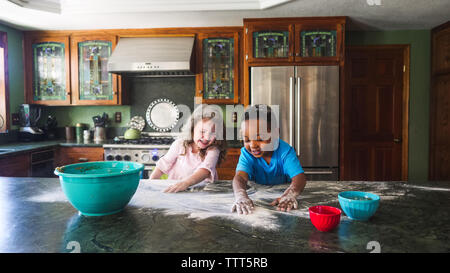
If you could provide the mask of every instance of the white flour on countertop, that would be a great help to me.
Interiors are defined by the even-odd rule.
[[[231,190],[230,184],[230,192],[226,193],[204,192],[205,191],[191,192],[164,193],[163,190],[177,181],[163,180],[142,181],[138,190],[129,205],[139,207],[157,208],[162,209],[168,214],[187,214],[189,218],[200,219],[205,219],[211,217],[220,217],[230,219],[254,227],[269,229],[276,229],[280,228],[280,224],[278,220],[278,214],[282,213],[273,208],[268,209],[258,205],[261,202],[271,202],[282,194],[278,192],[268,193],[263,193],[259,191],[253,192],[249,192],[249,196],[255,204],[255,209],[252,214],[244,215],[240,215],[236,213],[231,213],[231,208],[234,202],[234,196]],[[294,214],[292,210],[290,213],[303,218],[305,214],[297,210]],[[263,199],[268,201],[260,201]],[[308,212],[306,217],[309,217]]]
[[[272,201],[281,196],[282,192],[267,188],[262,187],[255,191],[251,189],[248,192],[250,198],[256,204],[253,213],[246,215],[240,215],[236,213],[231,213],[231,208],[234,202],[234,196],[230,185],[229,192],[200,191],[171,193],[164,193],[163,190],[179,181],[169,180],[141,180],[138,189],[128,205],[135,207],[161,209],[166,215],[187,215],[187,217],[195,219],[204,219],[212,217],[219,217],[228,219],[256,228],[260,228],[272,230],[281,228],[281,224],[278,218],[280,214],[287,214],[294,217],[309,218],[309,213],[307,209],[300,209],[287,212],[276,211],[276,208],[269,205]],[[61,190],[46,193],[28,198],[27,201],[36,202],[68,202],[68,200]]]

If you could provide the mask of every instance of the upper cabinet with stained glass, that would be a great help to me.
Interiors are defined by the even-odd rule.
[[[246,46],[246,59],[249,63],[266,62],[293,62],[293,56],[294,44],[293,42],[294,28],[292,24],[286,23],[281,23],[270,21],[258,22],[260,21],[252,22],[248,22],[244,18],[244,25],[246,41],[245,48]]]
[[[239,56],[239,33],[215,33],[211,34],[198,34],[198,53],[198,62],[201,72],[198,76],[197,81],[197,92],[196,96],[201,99],[201,103],[237,103],[239,98],[238,93],[238,76],[237,76],[239,64],[238,56]]]
[[[42,37],[25,40],[25,62],[26,70],[32,73],[27,73],[25,86],[26,90],[26,101],[29,103],[43,104],[62,105],[70,104],[71,95],[69,65],[69,37]]]
[[[343,48],[345,24],[345,17],[310,17],[306,18],[268,18],[244,19],[245,41],[245,55],[248,65],[262,65],[266,63],[277,64],[301,63],[322,62],[336,62],[343,61]]]
[[[118,103],[117,78],[115,74],[108,73],[107,68],[107,62],[116,44],[116,36],[112,35],[96,36],[71,36],[72,57],[71,61],[72,69],[72,80],[73,96],[72,103],[79,105],[97,105],[102,104],[109,105]]]
[[[310,22],[302,24],[295,24],[295,62],[310,61],[340,61],[343,56],[343,43],[345,20],[343,23],[333,22],[324,22],[312,23]]]
[[[68,34],[52,33],[44,34],[31,32],[25,34],[24,41],[25,75],[25,103],[52,105],[118,105],[123,103],[119,76],[107,72],[107,62],[117,42],[117,36],[113,34],[94,33],[90,34]]]

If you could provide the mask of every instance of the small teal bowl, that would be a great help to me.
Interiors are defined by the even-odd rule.
[[[104,161],[102,162],[92,162],[73,164],[56,168],[54,173],[59,176],[62,189],[64,193],[72,205],[84,215],[91,216],[100,216],[113,214],[122,210],[129,202],[137,190],[142,171],[144,170],[144,165],[140,163],[119,161]]]
[[[378,195],[371,193],[367,192],[355,191],[346,191],[338,194],[338,198],[340,205],[342,209],[348,217],[355,220],[366,221],[372,216],[373,216],[378,208],[380,199]]]

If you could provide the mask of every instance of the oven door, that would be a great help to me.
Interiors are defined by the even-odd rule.
[[[152,172],[155,167],[155,165],[145,165],[144,170],[142,174],[141,179],[149,179]]]
[[[141,177],[141,179],[149,179],[152,172],[155,167],[155,165],[145,165],[145,167]],[[167,174],[163,174],[160,178],[161,179],[168,179],[168,175]]]

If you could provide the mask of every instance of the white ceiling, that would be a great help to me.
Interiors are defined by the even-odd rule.
[[[55,30],[100,29],[150,28],[173,27],[237,26],[242,26],[242,18],[280,17],[339,16],[349,16],[350,20],[349,29],[356,30],[388,30],[411,29],[429,29],[450,20],[450,0],[242,0],[116,0],[15,0],[23,3],[28,2],[35,5],[29,8],[21,7],[6,0],[0,0],[0,22],[22,30]],[[44,4],[44,9],[56,4],[58,6],[50,12],[40,10],[39,4]]]

